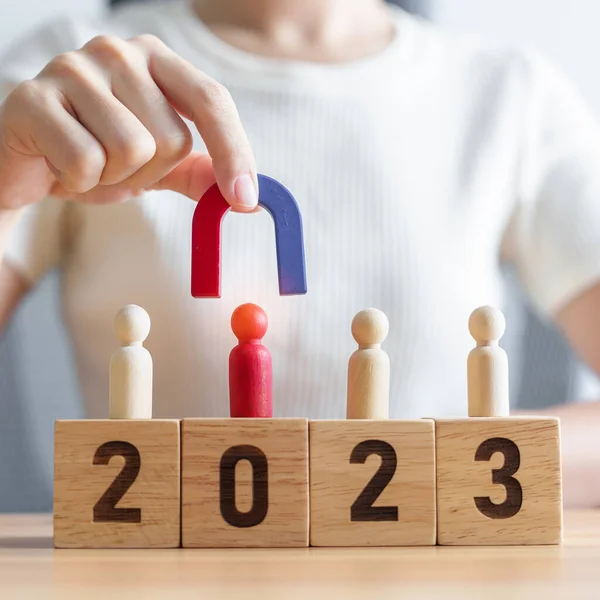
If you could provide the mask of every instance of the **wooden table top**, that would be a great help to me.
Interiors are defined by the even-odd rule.
[[[52,524],[50,515],[0,515],[0,598],[9,600],[27,598],[92,600],[99,598],[152,600],[162,598],[174,599],[267,600],[365,599],[378,600],[409,598],[501,600],[538,599],[600,599],[600,511],[568,511],[565,515],[565,542],[560,547],[445,547],[403,548],[198,550],[194,549],[155,550],[55,550],[52,546]]]

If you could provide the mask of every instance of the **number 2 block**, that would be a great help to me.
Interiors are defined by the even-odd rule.
[[[182,423],[182,547],[306,547],[308,543],[308,421],[304,419],[229,418],[225,419],[184,419]]]
[[[434,545],[436,540],[435,472],[434,422],[430,420],[407,421],[383,420],[325,420],[310,422],[311,546],[391,546]]]
[[[559,428],[559,422],[557,418],[516,417],[502,418],[482,417],[436,421],[438,528],[438,544],[443,545],[501,545],[560,544],[562,537],[562,497]]]
[[[59,548],[171,548],[180,546],[180,423],[176,420],[76,420],[55,422],[54,469],[54,545]]]

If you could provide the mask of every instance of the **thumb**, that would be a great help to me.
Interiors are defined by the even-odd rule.
[[[193,152],[178,165],[167,175],[151,186],[145,189],[154,190],[171,190],[186,196],[193,200],[198,201],[203,195],[216,181],[211,157],[207,154]]]
[[[196,152],[192,152],[168,174],[153,184],[145,186],[140,190],[130,188],[126,182],[119,184],[97,187],[84,194],[75,194],[67,191],[56,181],[51,190],[51,195],[65,199],[78,201],[86,203],[105,204],[123,201],[135,195],[142,194],[144,190],[170,190],[186,196],[195,201],[199,200],[203,195],[216,181],[212,165],[212,161],[209,155]]]
[[[75,200],[88,203],[101,204],[120,202],[127,199],[133,195],[140,195],[145,190],[170,190],[186,196],[195,201],[199,200],[204,194],[216,181],[212,161],[209,155],[196,152],[192,153],[178,165],[167,175],[155,183],[140,190],[130,189],[125,183],[108,186],[99,186],[84,194],[75,194],[67,192],[59,183],[55,183],[50,194],[66,199]],[[232,209],[237,212],[249,212],[247,207],[240,207],[232,205]]]
[[[147,189],[152,190],[158,190],[167,189],[184,195],[197,202],[203,195],[216,181],[215,174],[213,168],[213,162],[210,156],[205,153],[193,152],[178,165],[167,175]],[[230,204],[234,212],[256,212],[259,207],[254,207],[250,208],[242,204]]]

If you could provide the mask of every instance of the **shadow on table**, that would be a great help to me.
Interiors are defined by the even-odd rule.
[[[44,549],[53,548],[53,541],[51,537],[2,537],[0,540],[0,550],[5,549]]]

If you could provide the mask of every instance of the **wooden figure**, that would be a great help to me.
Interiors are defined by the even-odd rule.
[[[434,424],[432,420],[387,420],[389,400],[389,359],[379,345],[387,336],[388,322],[384,314],[374,309],[359,312],[352,322],[352,332],[360,347],[349,360],[347,420],[310,421],[310,478],[311,510],[310,541],[312,546],[369,546],[434,545],[436,540],[435,455]]]
[[[387,419],[389,415],[389,397],[390,363],[387,353],[381,349],[381,344],[387,336],[389,329],[388,319],[384,313],[376,309],[367,309],[361,311],[354,317],[351,330],[354,337],[360,348],[352,354],[348,366],[347,409],[347,419]]]
[[[129,305],[118,314],[115,322],[118,340],[124,345],[112,355],[110,370],[110,419],[61,421],[55,422],[54,463],[54,545],[59,548],[171,548],[180,546],[180,426],[178,420],[152,420],[152,363],[150,355],[140,344],[149,332],[150,322],[147,313],[138,306]]]
[[[474,310],[469,320],[469,330],[478,345],[469,353],[467,366],[468,384],[468,413],[470,417],[488,416],[493,417],[504,417],[509,416],[509,389],[508,360],[505,352],[497,343],[503,335],[506,327],[504,316],[498,309],[486,306]]]
[[[267,330],[268,323],[266,314],[260,307],[254,304],[245,304],[240,306],[232,313],[231,323],[232,329],[240,344],[232,349],[229,358],[230,417],[257,417],[270,418],[272,414],[272,366],[270,352],[261,342]]]
[[[562,494],[559,419],[544,417],[508,417],[508,372],[506,356],[496,345],[504,330],[504,318],[498,309],[483,307],[474,311],[469,322],[470,330],[478,345],[468,358],[469,402],[469,418],[455,419],[436,419],[438,543],[442,545],[500,545],[559,544],[562,538]]]
[[[274,221],[277,262],[280,295],[305,294],[307,290],[302,220],[297,202],[289,191],[282,184],[271,178],[264,175],[258,175],[259,193],[258,204],[267,210]],[[192,225],[191,294],[195,297],[220,297],[221,249],[221,222],[230,208],[215,183],[202,197],[195,208]]]
[[[151,355],[142,345],[150,332],[150,319],[148,313],[141,307],[134,305],[128,305],[119,312],[115,320],[115,327],[116,335],[122,346],[112,354],[110,366],[109,418],[114,419],[148,419],[152,417],[152,380],[153,368]]]
[[[308,424],[306,419],[183,419],[182,425],[182,547],[306,547],[308,543]]]

